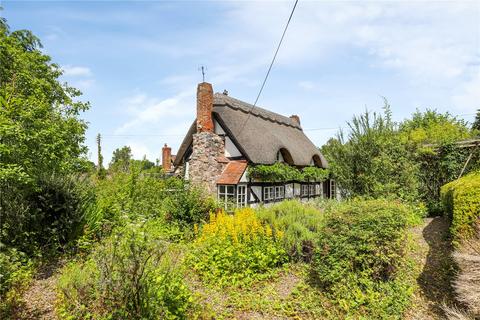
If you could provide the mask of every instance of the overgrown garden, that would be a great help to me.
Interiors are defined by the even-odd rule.
[[[85,158],[84,136],[87,124],[81,120],[81,113],[90,106],[79,100],[80,92],[59,81],[62,71],[41,50],[40,40],[28,31],[10,31],[5,20],[0,20],[0,210],[0,318],[16,318],[24,302],[22,296],[40,266],[52,260],[66,261],[58,271],[56,313],[61,319],[191,319],[275,317],[318,319],[402,319],[418,287],[417,280],[422,268],[410,255],[417,249],[411,231],[426,215],[446,212],[452,223],[452,237],[459,245],[475,238],[478,231],[479,205],[478,185],[479,152],[471,154],[472,148],[459,148],[457,141],[478,136],[480,130],[450,115],[430,110],[413,114],[411,118],[398,123],[394,122],[388,103],[383,114],[363,113],[349,122],[350,130],[329,141],[322,149],[330,164],[330,170],[310,168],[297,169],[281,164],[254,167],[248,172],[251,177],[269,181],[285,180],[320,181],[331,175],[335,178],[342,193],[342,201],[287,201],[266,207],[238,209],[234,212],[223,212],[217,203],[200,189],[178,178],[166,176],[160,167],[146,159],[133,161],[129,147],[117,149],[108,168],[90,162]],[[465,177],[452,183],[463,172]],[[471,313],[479,312],[474,304]],[[459,292],[465,289],[459,282]]]

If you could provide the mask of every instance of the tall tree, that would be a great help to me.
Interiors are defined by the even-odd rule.
[[[480,109],[478,109],[476,115],[475,119],[472,125],[472,130],[476,130],[478,131],[477,134],[480,134]]]
[[[86,123],[79,119],[79,114],[89,108],[89,104],[77,100],[80,95],[80,91],[65,84],[60,78],[62,71],[59,66],[51,62],[50,58],[41,51],[42,46],[39,39],[27,30],[10,31],[5,19],[0,18],[0,163],[1,221],[0,240],[14,244],[22,241],[27,244],[35,241],[29,238],[33,232],[31,228],[43,227],[58,227],[60,213],[47,204],[40,209],[39,204],[45,197],[39,193],[46,185],[45,180],[55,176],[63,175],[84,170],[86,148],[83,143],[85,137]],[[44,219],[50,213],[57,216],[53,224]],[[53,211],[47,214],[43,209]],[[61,199],[55,195],[52,199]],[[38,234],[44,233],[39,229]]]
[[[381,114],[365,112],[359,116],[355,116],[348,124],[350,129],[347,137],[341,132],[322,147],[322,151],[329,161],[332,172],[340,186],[344,196],[369,196],[373,197],[394,196],[409,200],[415,199],[417,195],[417,184],[415,178],[418,168],[415,163],[411,161],[404,146],[400,141],[396,126],[391,119],[390,105],[385,101],[385,112]]]
[[[132,154],[131,149],[129,146],[125,146],[121,148],[117,148],[113,153],[112,159],[110,163],[110,168],[113,170],[128,171],[130,163],[132,159]]]

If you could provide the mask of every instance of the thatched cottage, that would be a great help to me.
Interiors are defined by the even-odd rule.
[[[334,181],[327,176],[317,180],[315,175],[302,174],[302,172],[320,172],[328,166],[327,162],[316,146],[308,138],[302,130],[299,117],[295,115],[288,117],[260,108],[230,97],[227,92],[214,94],[211,84],[204,82],[197,86],[197,115],[182,143],[174,160],[170,159],[171,151],[166,145],[163,150],[163,167],[198,185],[202,185],[220,200],[228,204],[240,207],[254,204],[273,202],[295,197],[305,199],[317,197],[334,197],[336,193]],[[280,174],[276,174],[276,170],[281,170]]]

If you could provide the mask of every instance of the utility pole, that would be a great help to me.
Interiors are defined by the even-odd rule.
[[[97,171],[100,172],[103,168],[103,157],[101,153],[101,137],[100,132],[97,136],[97,144],[98,156],[98,160]]]

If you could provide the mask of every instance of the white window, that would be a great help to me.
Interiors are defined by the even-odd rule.
[[[219,185],[218,188],[218,199],[224,206],[225,210],[229,210],[232,209],[235,203],[235,186],[233,185]]]
[[[336,185],[334,180],[330,180],[330,198],[335,199],[336,199]]]
[[[317,196],[321,194],[321,184],[316,184],[315,187],[315,195],[317,195]]]
[[[314,196],[315,194],[315,185],[313,184],[311,185],[309,185],[309,194],[310,196]]]
[[[308,196],[309,188],[309,186],[307,185],[301,185],[301,196]]]
[[[275,199],[283,199],[285,196],[285,187],[283,186],[276,186],[275,189]]]
[[[245,207],[246,205],[247,193],[247,189],[245,185],[238,185],[237,188],[237,207]]]
[[[274,194],[274,187],[272,186],[270,187],[264,187],[264,195],[263,200],[265,201],[269,201],[274,200],[275,195]]]
[[[301,196],[301,185],[298,183],[294,183],[294,196],[297,197]]]

